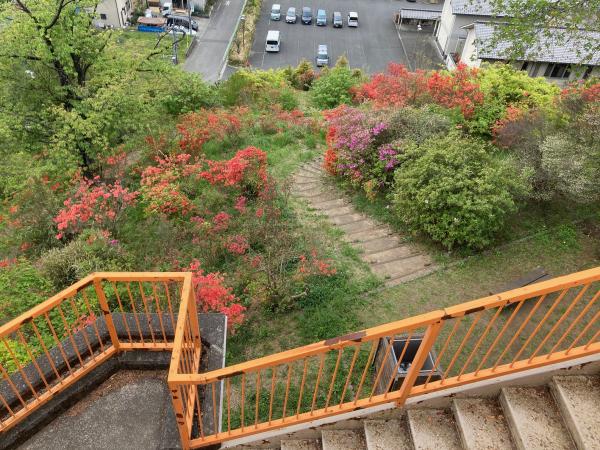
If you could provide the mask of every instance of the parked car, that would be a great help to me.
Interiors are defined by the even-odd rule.
[[[312,11],[310,7],[303,7],[301,20],[303,24],[311,24],[312,22]]]
[[[161,8],[161,14],[164,18],[165,17],[168,15],[172,14],[173,10],[172,9],[172,5],[169,1],[169,3],[164,3]]]
[[[332,23],[334,28],[342,28],[343,26],[343,20],[341,12],[334,12],[332,16]]]
[[[296,23],[297,19],[296,8],[294,7],[290,7],[287,12],[286,17],[286,23]]]
[[[278,21],[280,20],[281,16],[281,5],[279,4],[273,4],[271,10],[271,20]]]
[[[319,26],[326,26],[327,22],[326,10],[322,9],[318,9],[316,17],[316,25]]]
[[[177,26],[183,28],[190,28],[190,20],[188,16],[169,15],[165,18],[167,19],[167,24],[166,22],[167,27],[173,27]],[[191,22],[191,27],[193,31],[198,31],[198,23],[192,19]]]
[[[318,47],[318,49],[316,59],[316,64],[318,67],[327,66],[329,65],[329,61],[328,50],[327,45],[321,44]]]
[[[358,13],[356,12],[349,12],[347,18],[347,25],[350,27],[358,27]]]
[[[269,30],[267,34],[265,49],[266,52],[279,52],[281,43],[280,36],[280,32],[277,30]]]

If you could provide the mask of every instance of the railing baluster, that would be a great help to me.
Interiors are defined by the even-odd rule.
[[[354,404],[355,406],[358,400],[367,374],[377,347],[377,340],[373,340],[370,352],[365,366],[362,373],[360,382],[355,395],[354,400]]]
[[[62,384],[62,378],[59,373],[51,356],[50,356],[49,352],[39,331],[33,319],[32,318],[31,323],[32,327],[42,348],[49,363],[56,376],[58,382]]]
[[[369,398],[370,401],[374,395],[378,385],[379,380],[385,368],[386,362],[390,353],[393,348],[393,346],[395,339],[395,335],[392,335],[388,341],[388,337],[381,338],[383,341],[388,343],[388,345],[383,358],[382,363],[379,369],[376,373],[376,377],[375,377]]]
[[[412,330],[407,337],[401,353],[397,359],[397,361],[393,369],[388,382],[384,391],[384,396],[387,397],[389,393],[392,384],[394,380],[401,363],[410,343],[414,330]]]
[[[105,351],[104,344],[96,324],[96,320],[92,320],[92,326],[95,332],[100,347],[100,351],[103,352]],[[95,316],[88,300],[87,294],[86,293],[84,289],[83,291],[81,291],[84,302],[85,305],[89,315],[91,316]],[[108,324],[107,327],[108,329]],[[116,336],[116,331],[115,334]]]
[[[71,376],[73,375],[73,371],[65,352],[62,344],[58,338],[58,337],[50,319],[47,313],[44,313],[44,317],[49,326],[57,347],[59,350],[64,360],[69,372]]]
[[[568,291],[568,289],[564,289],[561,293],[553,303],[551,307],[543,317],[517,354],[513,359],[509,367],[513,367],[514,364],[522,353],[527,347],[530,342],[537,334],[537,333],[541,328],[557,306],[564,297]]]
[[[597,339],[600,334],[600,330],[599,329],[584,347],[584,350],[587,350],[592,344],[596,342]]]
[[[61,307],[59,303],[56,309],[57,309],[64,325],[67,334],[72,344],[75,353],[82,367],[84,363],[80,353],[76,342],[70,329],[70,326],[67,321]]]
[[[474,320],[464,337],[449,364],[440,381],[440,384],[443,384],[453,366],[461,351],[464,346],[468,340],[479,320],[483,312],[482,311],[477,312]]]
[[[129,280],[126,284],[126,287],[132,308],[132,313],[134,317],[135,322],[138,329],[139,334],[140,338],[142,344],[146,343],[145,342],[143,335],[143,334],[139,320],[137,310],[137,306],[131,291],[130,283]]]
[[[353,371],[359,352],[360,348],[360,344],[359,344],[355,346],[355,349],[349,370],[340,399],[339,406],[341,409],[347,389],[352,376]]]
[[[320,359],[319,367],[317,377],[315,384],[311,406],[311,414],[313,413],[317,397],[320,380],[322,374],[324,362],[325,362],[325,353],[322,353]]]
[[[87,333],[83,324],[80,324],[81,328],[78,332],[81,334],[90,354],[93,361],[96,361],[95,355],[88,338]],[[80,314],[78,309],[75,304],[72,297],[69,297],[69,301],[71,306],[72,311],[74,312],[78,322],[80,322],[83,316]]]
[[[159,317],[159,322],[161,329],[161,330],[163,337],[163,341],[166,345],[167,341],[168,343],[162,317],[162,311],[160,307],[159,301],[156,289],[156,285],[153,281],[152,284],[151,282],[152,286],[153,296],[156,304],[158,319]]]
[[[284,402],[282,410],[282,420],[285,421],[286,415],[286,409],[288,401],[290,384],[291,380],[292,368],[292,363],[288,363],[288,370],[286,386]]]
[[[51,388],[43,372],[39,366],[26,341],[20,329],[17,332],[22,345],[24,346],[29,357],[29,358],[40,376],[47,389]]]
[[[200,389],[197,388],[196,391],[195,400],[197,412],[198,420],[198,426],[201,438],[204,439],[205,437],[203,420],[201,404],[200,397]]]
[[[8,351],[23,380],[29,388],[36,399],[39,399],[39,395],[31,383],[29,377],[25,373],[18,359],[15,355],[5,339],[1,339],[4,345]]]
[[[219,430],[219,425],[217,415],[216,393],[216,388],[217,382],[213,382],[211,385],[212,387],[212,394],[213,416],[213,430],[215,434],[218,434]]]
[[[569,353],[580,339],[586,334],[591,326],[594,325],[600,316],[600,311],[598,311],[594,316],[592,320],[588,323],[580,333],[573,341],[569,347],[566,352],[566,355],[570,354]]]
[[[244,430],[245,422],[245,381],[246,375],[244,372],[242,375],[241,402],[241,427],[242,431]]]
[[[257,373],[256,384],[256,395],[255,416],[255,428],[258,426],[259,408],[260,393],[261,387],[261,373],[260,368]]]
[[[305,383],[307,370],[308,358],[304,358],[304,365],[302,379],[300,389],[297,406],[296,417],[297,418],[298,418],[301,408],[303,392]]]
[[[587,313],[591,308],[600,296],[600,288],[591,300],[586,306],[569,326],[550,351],[545,359],[549,359],[558,347],[569,334],[572,330]]]
[[[27,404],[19,392],[19,391],[15,385],[10,377],[10,376],[2,364],[0,362],[0,372],[2,372],[3,378],[5,378],[7,382],[11,388],[24,409],[28,408],[27,407]]]
[[[156,345],[156,341],[153,329],[153,326],[152,319],[149,312],[142,284],[143,283],[138,281],[138,284],[141,297],[144,308],[145,313],[147,322],[151,337],[152,342],[155,347]]]
[[[231,397],[230,382],[230,378],[226,378],[226,385],[227,407],[227,425],[228,433],[231,433]]]
[[[270,392],[269,413],[268,423],[271,424],[272,418],[273,405],[275,392],[275,382],[277,370],[276,366],[271,368],[272,373],[271,388]]]
[[[167,282],[163,282],[163,283],[165,290],[169,312],[171,319],[172,329],[175,330],[176,326],[176,322],[174,316],[173,310],[170,293],[169,287]]]
[[[458,375],[457,380],[461,380],[460,379],[464,372],[467,368],[472,360],[472,358],[476,355],[479,348],[481,344],[491,329],[497,318],[503,310],[504,304],[497,309],[497,310],[492,319],[487,325],[484,331],[481,335],[475,346],[471,351],[469,356]]]
[[[130,328],[127,319],[118,290],[114,281],[110,281],[115,294],[121,315],[122,319],[129,341],[130,345],[133,341]],[[175,329],[175,325],[173,325],[173,329]]]
[[[459,317],[454,319],[454,325],[443,346],[435,361],[430,373],[426,379],[424,384],[424,388],[426,388],[432,377],[439,365],[444,354],[448,347],[451,340],[458,328],[464,316]]]
[[[535,350],[528,360],[529,364],[553,334],[558,327],[570,313],[588,289],[590,285],[584,285],[578,294],[558,320]]]

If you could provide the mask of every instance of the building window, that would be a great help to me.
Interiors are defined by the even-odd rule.
[[[524,61],[522,64],[521,71],[526,71],[528,67],[529,63],[528,61]]]
[[[583,79],[587,79],[590,75],[593,69],[593,66],[587,66],[587,67],[582,77]]]
[[[103,20],[107,20],[107,16],[106,14],[102,14],[101,12],[100,17],[100,19]]]
[[[544,74],[545,77],[556,78],[569,78],[571,72],[569,65],[565,64],[548,64]]]

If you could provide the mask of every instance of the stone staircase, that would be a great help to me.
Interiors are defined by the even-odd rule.
[[[558,375],[552,377],[548,383],[540,386],[504,387],[493,397],[478,397],[452,398],[447,407],[400,409],[375,414],[358,420],[323,426],[312,431],[321,437],[309,439],[282,437],[279,444],[256,446],[239,446],[240,449],[277,448],[285,450],[422,450],[545,449],[600,449],[600,375]],[[345,429],[341,428],[345,423],[349,424]]]
[[[345,239],[353,246],[361,252],[361,257],[370,267],[374,273],[385,279],[386,286],[393,286],[429,274],[437,269],[430,257],[416,246],[397,235],[385,224],[379,222],[362,213],[355,210],[350,201],[340,190],[327,181],[327,176],[322,167],[322,156],[302,165],[294,175],[292,191],[296,196],[307,201],[310,207],[327,216],[329,222],[345,232]]]

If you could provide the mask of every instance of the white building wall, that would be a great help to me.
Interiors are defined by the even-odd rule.
[[[107,26],[118,28],[122,28],[127,25],[131,17],[133,10],[133,0],[104,0],[98,4],[97,11],[99,22]]]
[[[472,27],[468,32],[463,50],[460,56],[460,61],[468,66],[473,67],[479,67],[482,61],[477,58],[477,53],[475,43],[475,32]]]

